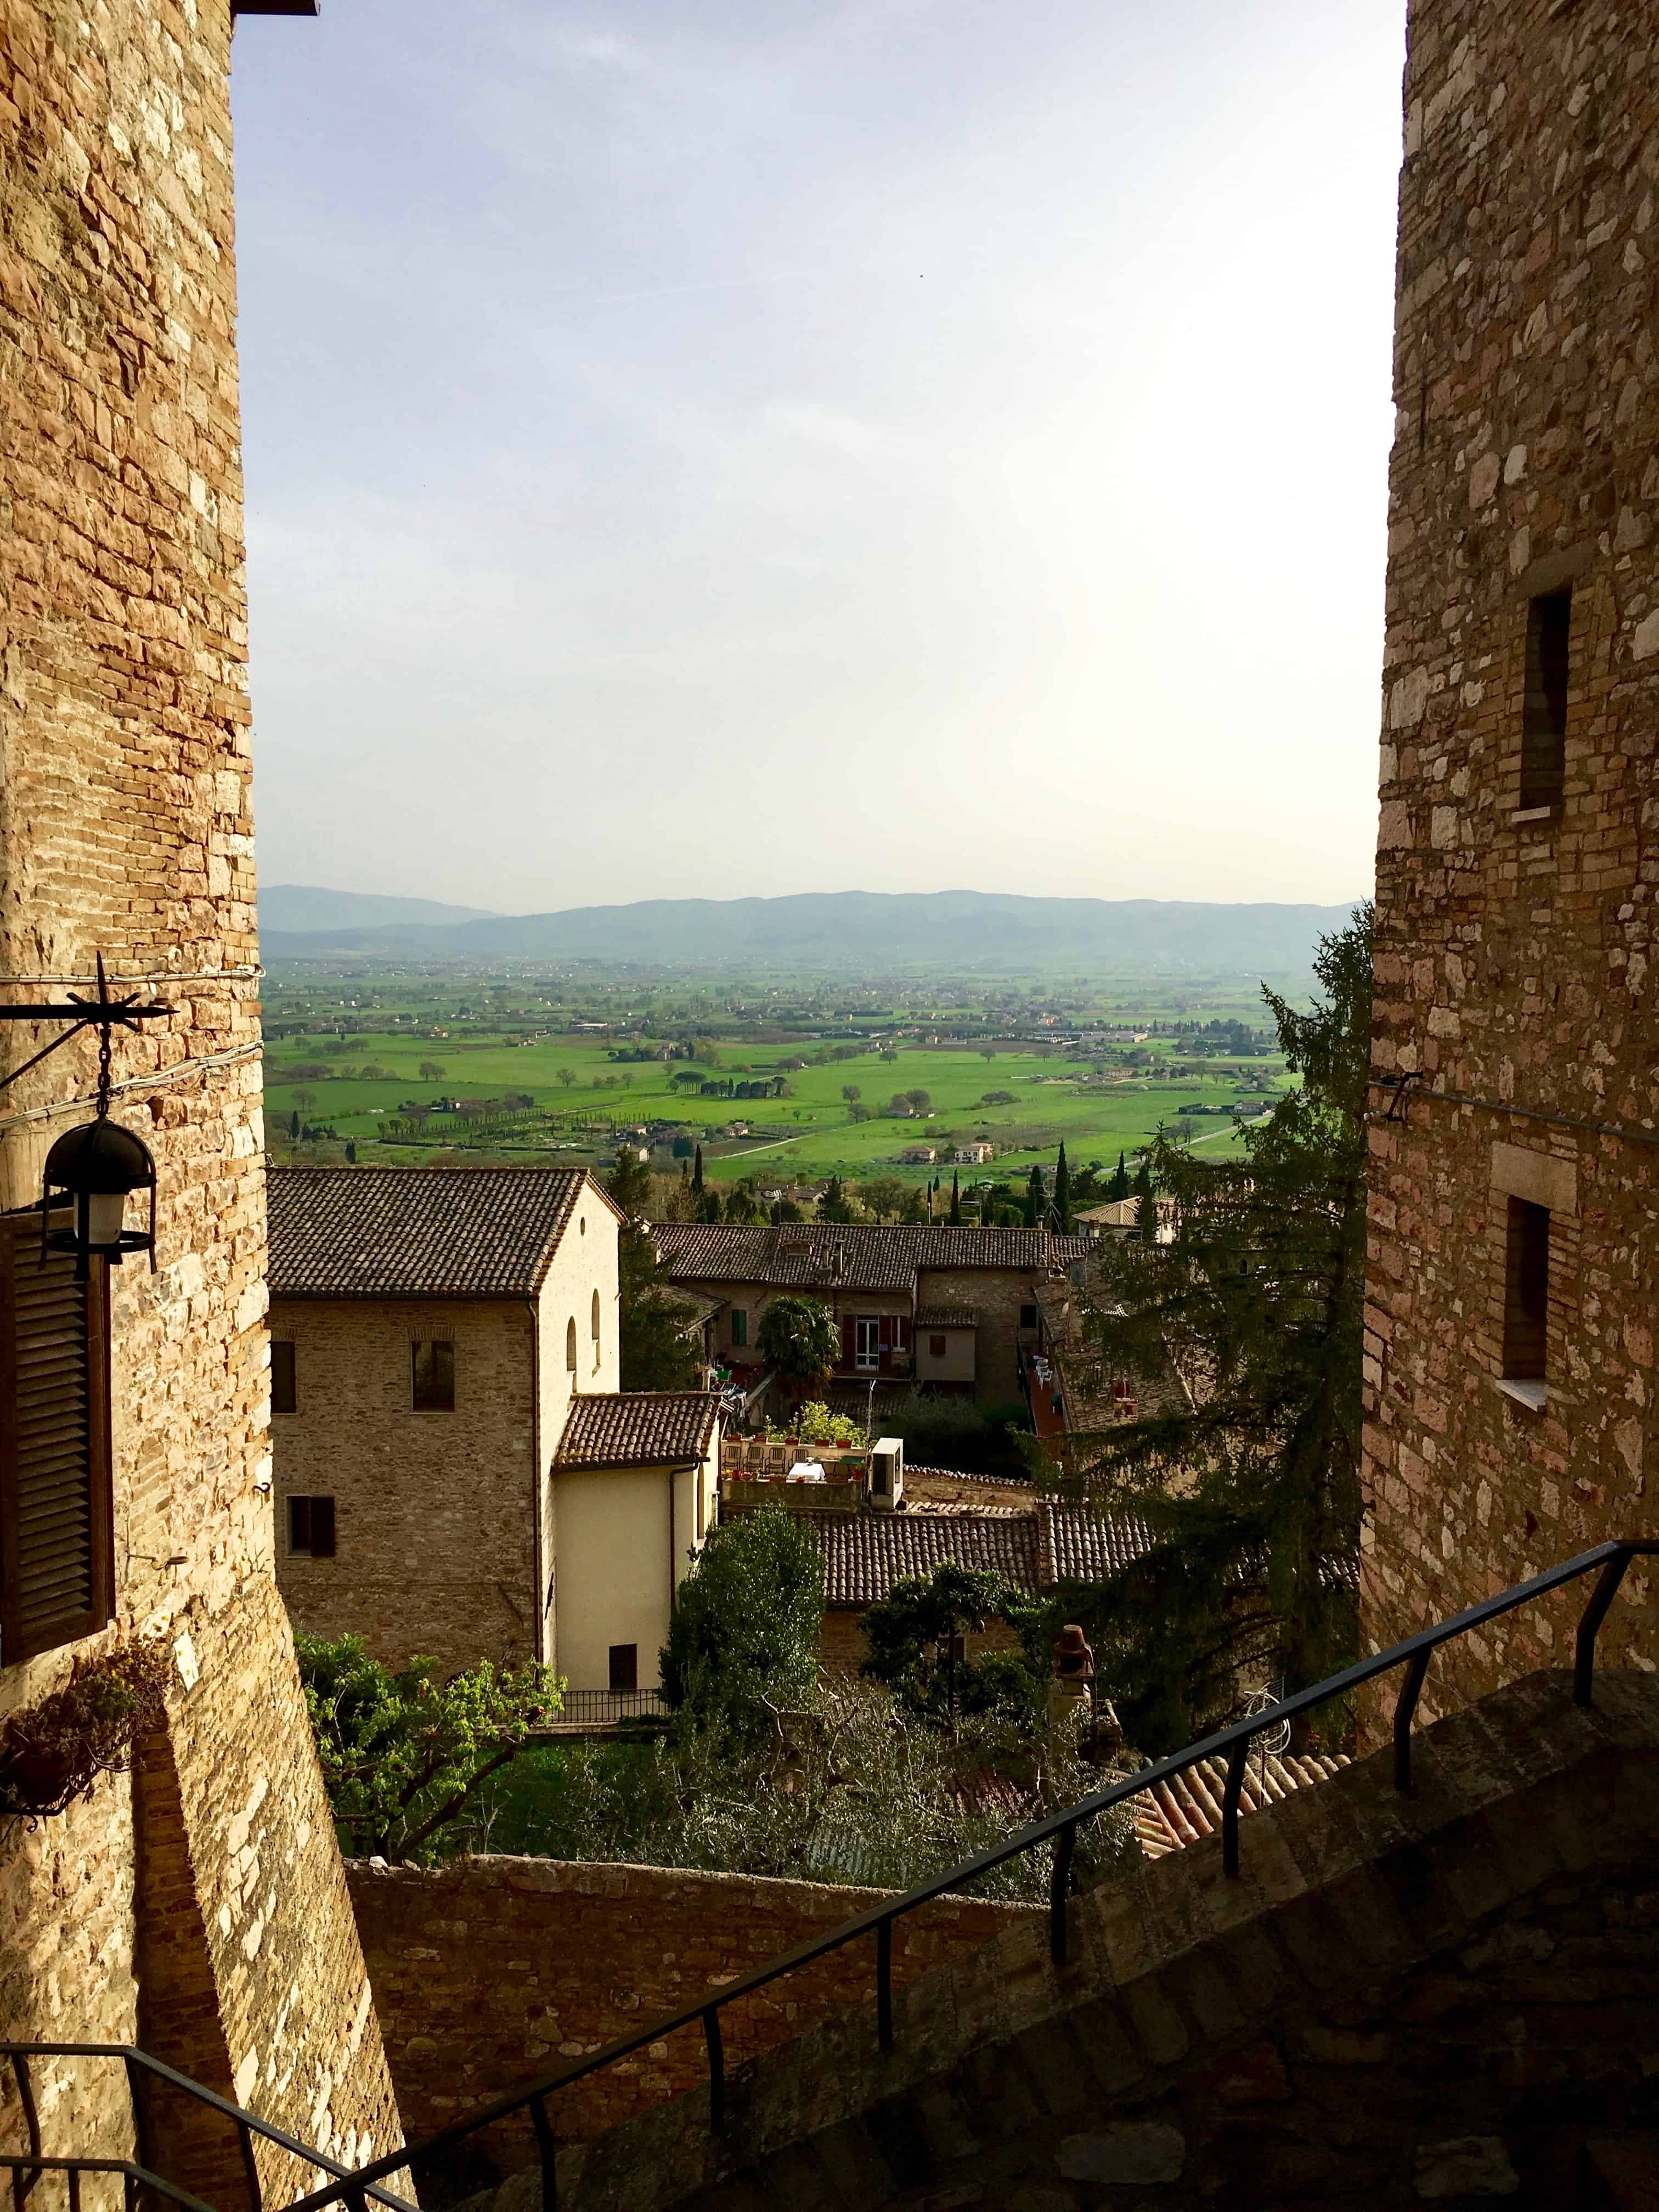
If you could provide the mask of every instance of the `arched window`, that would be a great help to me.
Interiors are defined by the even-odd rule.
[[[599,1354],[601,1330],[601,1313],[599,1295],[597,1289],[592,1292],[591,1312],[591,1331],[596,1359]]]
[[[566,1342],[566,1364],[568,1371],[573,1374],[576,1372],[578,1364],[576,1322],[573,1316],[568,1322]]]

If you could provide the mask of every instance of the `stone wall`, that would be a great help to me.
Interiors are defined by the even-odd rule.
[[[875,1903],[880,1893],[808,1883],[622,1865],[567,1864],[529,1858],[473,1857],[435,1871],[354,1862],[348,1873],[388,2057],[411,2140],[448,2122],[471,2107],[671,2011]],[[722,2029],[728,2066],[769,2048],[836,2007],[873,2005],[873,1944],[866,1942],[732,2008]],[[553,2116],[562,2140],[581,2140],[707,2078],[702,2033],[694,2028],[561,2094]],[[894,1939],[895,1981],[913,1976],[1031,1916],[1031,1907],[947,1899],[916,1916]],[[484,2147],[487,2161],[505,2172],[535,2156],[527,2128],[514,2127]],[[477,2185],[488,2163],[456,2170]]]
[[[158,1269],[129,1263],[114,1274],[111,1344],[117,1618],[109,1632],[165,1639],[181,1668],[164,1740],[146,1751],[136,1840],[131,1780],[112,1777],[64,1817],[0,1832],[0,2035],[125,2041],[139,2032],[228,2077],[263,2115],[337,2149],[392,2141],[397,2120],[272,1574],[261,1120],[228,88],[229,0],[106,0],[85,9],[0,0],[0,975],[87,978],[100,950],[114,980],[161,976],[173,1018],[115,1042],[116,1113],[150,1142],[159,1167]],[[96,1046],[80,1038],[0,1095],[0,1207],[32,1201],[48,1144],[88,1112]],[[69,2061],[41,2082],[47,2148],[125,2148],[131,2136],[119,2069]],[[58,1686],[75,1652],[0,1666],[0,1716]],[[234,2204],[220,2146],[184,2142],[179,2179]],[[0,1066],[13,1066],[59,1032],[11,1024],[0,1040]],[[10,2081],[0,2092],[0,2141],[17,2137]],[[295,2180],[284,2157],[264,2160],[270,2189]]]
[[[1610,1535],[1655,1533],[1653,1282],[1659,1271],[1659,1085],[1650,940],[1656,879],[1655,735],[1659,729],[1659,349],[1656,349],[1659,116],[1650,20],[1622,0],[1414,0],[1406,84],[1381,791],[1374,1066],[1380,1085],[1416,1081],[1404,1120],[1383,1119],[1388,1092],[1374,1095],[1365,1356],[1366,1483],[1373,1510],[1364,1567],[1364,1625],[1379,1645]],[[1520,775],[1529,600],[1571,585],[1565,787],[1560,804],[1521,811]],[[1501,1389],[1505,1219],[1511,1195],[1551,1207],[1547,1403],[1533,1409]],[[1429,1694],[1449,1704],[1563,1650],[1582,1592],[1515,1615],[1437,1658]],[[1602,1635],[1610,1659],[1659,1664],[1659,1591],[1639,1572]]]
[[[1056,1971],[1039,1920],[913,1982],[895,2005],[896,2050],[883,2057],[867,2014],[844,2013],[743,2069],[730,2083],[726,2130],[712,2136],[703,2097],[681,2098],[560,2159],[559,2201],[567,2212],[744,2212],[764,2203],[809,2212],[886,2205],[912,2212],[1278,2211],[1292,2205],[1379,2212],[1497,2199],[1589,2212],[1649,2212],[1659,2158],[1659,1682],[1630,1674],[1601,1680],[1593,1711],[1575,1709],[1566,1677],[1536,1675],[1419,1737],[1413,1796],[1397,1795],[1386,1750],[1249,1817],[1237,1879],[1222,1874],[1219,1838],[1126,1869],[1071,1907],[1072,1959]],[[492,2212],[535,2212],[528,2175],[499,2191]]]
[[[918,1307],[969,1307],[976,1309],[975,1396],[981,1404],[1017,1403],[1022,1396],[1018,1364],[1019,1347],[1034,1348],[1038,1340],[1037,1328],[1021,1329],[1020,1310],[1036,1304],[1037,1278],[1013,1270],[967,1269],[924,1270],[918,1274]]]
[[[435,1656],[447,1673],[488,1658],[520,1663],[536,1656],[535,1319],[528,1301],[283,1300],[273,1309],[272,1333],[295,1342],[296,1413],[273,1416],[278,1582],[295,1621],[319,1636],[361,1632],[375,1656],[400,1665],[417,1652]],[[455,1408],[452,1413],[411,1411],[411,1341],[444,1336],[454,1343]],[[336,1556],[323,1559],[289,1553],[286,1500],[292,1492],[331,1494],[336,1502]],[[561,1337],[550,1348],[562,1378],[565,1364]]]

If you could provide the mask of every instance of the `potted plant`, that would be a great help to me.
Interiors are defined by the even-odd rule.
[[[161,1725],[174,1669],[171,1654],[154,1644],[128,1642],[94,1657],[76,1660],[65,1687],[9,1717],[0,1732],[0,1815],[23,1818],[31,1822],[64,1812],[76,1798],[90,1796],[100,1775],[126,1770],[137,1737]]]

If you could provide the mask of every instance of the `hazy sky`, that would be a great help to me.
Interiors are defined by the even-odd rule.
[[[1341,900],[1371,882],[1402,0],[326,0],[320,21],[244,18],[234,49],[242,340],[261,877],[520,910],[654,896],[960,887],[1067,895]]]

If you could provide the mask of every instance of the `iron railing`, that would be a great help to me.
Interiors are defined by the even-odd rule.
[[[647,1688],[628,1691],[592,1690],[564,1692],[554,1728],[562,1723],[587,1725],[665,1715],[669,1709],[660,1690]]]
[[[1632,1557],[1659,1553],[1659,1542],[1636,1540],[1605,1543],[1244,1718],[1015,1834],[903,1894],[858,1914],[823,1936],[805,1942],[695,2002],[511,2093],[406,2149],[364,2166],[353,2179],[358,2188],[406,2165],[416,2169],[487,2127],[527,2111],[538,2147],[544,2212],[556,2205],[556,2139],[547,2103],[558,2091],[687,2027],[702,2025],[709,2063],[710,2128],[720,2132],[726,2112],[726,2073],[720,2015],[725,2007],[866,1936],[874,1937],[876,2022],[881,2050],[894,2048],[892,1936],[895,1923],[927,1903],[967,1887],[979,1877],[1048,1843],[1054,1846],[1049,1887],[1049,1942],[1055,1966],[1067,1963],[1070,1879],[1079,1828],[1146,1790],[1219,1755],[1228,1761],[1223,1802],[1223,1863],[1227,1876],[1238,1875],[1241,1798],[1253,1740],[1403,1666],[1407,1671],[1393,1722],[1395,1785],[1405,1794],[1412,1789],[1412,1726],[1434,1650],[1468,1632],[1594,1572],[1598,1579],[1577,1632],[1574,1700],[1583,1706],[1590,1702],[1596,1637]],[[351,2198],[337,2183],[297,2200],[286,2212],[320,2212]]]
[[[9,2062],[15,2081],[28,2142],[27,2153],[0,2152],[0,2167],[10,2172],[15,2212],[21,2212],[41,2175],[55,2172],[65,2175],[70,2212],[80,2212],[81,2179],[86,2174],[118,2173],[124,2177],[125,2212],[137,2212],[142,2190],[153,2187],[188,2212],[213,2212],[202,2201],[154,2172],[149,2165],[149,2126],[143,2091],[146,2079],[167,2085],[222,2116],[236,2130],[251,2212],[263,2212],[264,2197],[253,2147],[256,2136],[333,2177],[352,2212],[366,2212],[369,2199],[386,2212],[415,2212],[406,2200],[380,2185],[383,2173],[398,2172],[406,2161],[396,2156],[374,2176],[356,2172],[131,2045],[30,2042],[0,2043],[0,2058]],[[135,2159],[124,2160],[84,2156],[55,2156],[44,2154],[31,2061],[79,2057],[118,2062],[125,2070],[131,2112]]]
[[[78,2212],[78,2174],[118,2171],[127,2176],[128,2212],[149,2175],[137,2075],[144,2069],[221,2112],[240,2130],[253,2211],[262,2211],[252,2138],[256,2133],[329,2174],[328,2185],[294,2201],[284,2212],[367,2211],[369,2200],[392,2212],[413,2210],[383,2185],[387,2176],[436,2160],[480,2131],[520,2113],[528,2113],[538,2150],[544,2212],[556,2206],[557,2140],[547,2105],[557,2092],[685,2027],[701,2026],[708,2057],[711,2128],[720,2132],[726,2117],[726,2072],[720,2015],[725,2007],[867,1936],[874,1938],[876,2025],[881,2050],[894,2049],[892,1940],[894,1924],[928,1902],[969,1887],[979,1877],[1048,1843],[1054,1846],[1049,1886],[1049,1944],[1056,1966],[1068,1959],[1068,1899],[1078,1833],[1082,1826],[1206,1759],[1225,1757],[1222,1834],[1224,1872],[1239,1874],[1241,1799],[1255,1740],[1401,1667],[1406,1671],[1392,1719],[1395,1788],[1411,1792],[1413,1721],[1434,1651],[1468,1632],[1593,1573],[1597,1579],[1576,1632],[1574,1702],[1590,1705],[1597,1636],[1632,1558],[1659,1554],[1659,1540],[1633,1540],[1602,1544],[1243,1718],[1014,1834],[935,1877],[774,1958],[718,1991],[492,2101],[441,2130],[351,2172],[135,2049],[97,2045],[0,2045],[17,2071],[31,2142],[27,2156],[0,2154],[0,2166],[11,2169],[18,2209],[41,2173],[64,2171],[70,2178],[71,2212]],[[44,2157],[27,2073],[29,2057],[70,2055],[120,2058],[132,2081],[137,2162]],[[196,2200],[162,2182],[163,2193],[191,2212],[204,2212]]]

